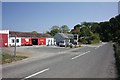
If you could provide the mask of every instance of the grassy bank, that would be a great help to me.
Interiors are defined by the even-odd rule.
[[[14,59],[13,55],[8,54],[4,53],[2,54],[0,54],[1,58],[0,60],[0,64],[12,63],[10,62],[21,60],[27,58],[26,56],[19,56],[17,55],[15,59]]]
[[[118,78],[120,78],[120,45],[116,44],[112,45],[114,46],[115,56],[116,61],[116,65],[118,73]]]

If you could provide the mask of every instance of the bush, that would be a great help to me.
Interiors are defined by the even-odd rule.
[[[91,37],[92,39],[88,42],[91,44],[95,44],[100,42],[100,39],[99,34],[95,33],[94,34],[93,33]]]
[[[80,40],[79,41],[84,44],[95,44],[100,42],[100,39],[99,34],[95,33],[92,33],[90,37],[89,35],[88,38],[84,38]]]
[[[86,44],[89,42],[85,39],[83,39],[79,41],[82,42],[80,43]]]

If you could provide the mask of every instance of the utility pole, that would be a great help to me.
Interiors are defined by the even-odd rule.
[[[16,34],[15,36],[15,41],[14,39],[15,44],[14,49],[14,60],[16,60]]]

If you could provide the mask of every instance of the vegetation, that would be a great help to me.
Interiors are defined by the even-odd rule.
[[[101,21],[100,26],[97,30],[97,31],[100,35],[101,40],[104,41],[113,41],[119,43],[120,43],[120,14],[116,16],[110,19],[110,20],[106,22],[102,22]]]
[[[31,33],[35,34],[39,33],[37,31],[32,31]]]
[[[56,33],[69,33],[69,29],[70,30],[68,26],[66,25],[62,25],[61,27],[57,26],[52,26],[51,30],[46,32],[52,36],[55,36]]]
[[[106,42],[111,41],[115,42],[120,43],[120,14],[116,16],[111,18],[109,21],[101,22],[100,23],[94,22],[83,22],[80,24],[75,25],[73,29],[71,30],[70,31],[67,25],[60,26],[62,27],[57,26],[53,26],[50,31],[46,32],[52,35],[53,36],[57,33],[61,32],[63,33],[67,33],[78,34],[79,36],[79,42],[84,43],[92,44],[94,43],[98,43],[100,40]]]
[[[112,45],[114,46],[115,55],[116,63],[118,74],[118,78],[120,78],[120,45],[116,44]]]
[[[74,34],[78,34],[79,36],[79,40],[77,40],[81,43],[86,44],[93,44],[101,42],[100,41],[100,37],[98,33],[96,32],[96,28],[99,27],[99,24],[94,22],[85,22],[81,23],[81,24],[82,25],[78,24],[73,27],[75,28],[71,30],[71,33]]]
[[[0,63],[3,64],[8,63],[12,63],[10,62],[21,60],[27,58],[26,56],[16,56],[16,60],[15,61],[13,56],[9,54],[3,53],[2,55],[1,53],[2,59],[0,59]]]
[[[63,33],[68,33],[70,29],[69,28],[67,25],[64,25],[60,27],[60,32]]]

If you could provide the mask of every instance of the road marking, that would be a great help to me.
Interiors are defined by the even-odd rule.
[[[90,52],[91,51],[87,51],[87,52],[81,54],[72,58],[72,59],[76,59],[77,58]]]
[[[49,70],[49,68],[45,69],[41,71],[38,72],[26,77],[23,79],[21,80],[24,80],[32,77],[42,73]]]

